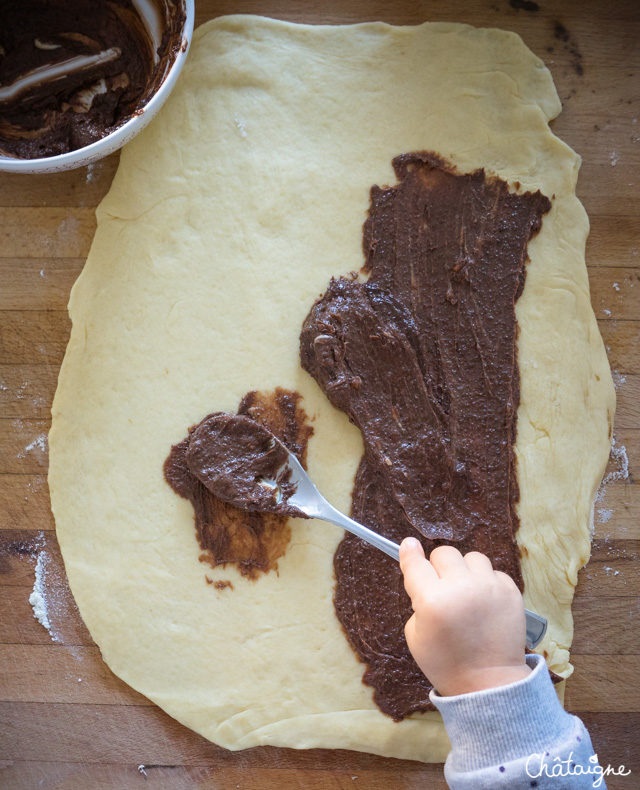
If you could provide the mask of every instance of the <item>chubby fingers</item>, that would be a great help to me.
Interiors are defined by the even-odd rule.
[[[473,573],[489,574],[493,573],[493,569],[491,561],[487,556],[477,551],[472,551],[464,555],[464,561],[468,568]]]
[[[413,603],[425,598],[430,585],[437,581],[438,575],[432,565],[426,558],[421,543],[415,538],[410,537],[403,540],[400,546],[399,558],[401,570],[403,574],[405,590],[410,597]]]
[[[442,545],[432,551],[429,558],[431,564],[437,573],[438,577],[443,578],[450,576],[457,576],[469,574],[469,569],[462,555],[455,547],[448,545]]]
[[[505,576],[505,584],[511,578],[494,570],[490,560],[486,555],[476,551],[469,552],[464,557],[454,546],[442,545],[433,550],[427,560],[421,544],[416,538],[405,538],[400,545],[400,565],[404,578],[404,586],[414,604],[427,596],[429,588],[440,579],[481,574],[486,576],[495,574]]]

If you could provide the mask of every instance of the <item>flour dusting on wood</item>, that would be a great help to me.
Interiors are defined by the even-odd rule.
[[[33,590],[29,598],[29,602],[33,609],[34,616],[47,631],[53,636],[51,630],[51,624],[49,619],[48,604],[45,592],[45,585],[46,567],[49,561],[49,556],[44,550],[39,553],[36,564],[35,573],[35,580]]]
[[[35,450],[46,453],[48,449],[48,438],[46,433],[42,433],[25,446],[23,451],[19,452],[17,455],[18,458],[23,458],[27,455]]]
[[[613,514],[613,510],[609,508],[600,508],[597,512],[597,516],[599,524],[604,524],[608,523],[611,518]]]
[[[41,530],[24,538],[16,540],[4,540],[0,546],[0,561],[5,562],[14,556],[34,564],[34,584],[28,599],[33,611],[33,616],[49,633],[53,641],[62,642],[60,635],[54,624],[61,606],[64,604],[64,585],[60,577],[60,573],[51,552],[48,548],[44,531]]]
[[[60,596],[53,571],[50,554],[45,547],[38,552],[36,563],[34,586],[29,598],[35,619],[48,631],[51,638],[54,642],[62,641],[59,634],[52,621],[56,613]]]
[[[611,457],[615,465],[615,469],[608,473],[603,480],[603,486],[612,482],[628,480],[629,476],[629,461],[625,445],[618,445],[614,436],[612,439],[611,452]]]
[[[610,458],[613,463],[614,468],[605,475],[597,492],[595,499],[596,508],[595,513],[596,520],[598,524],[603,525],[607,524],[611,519],[614,514],[613,509],[604,507],[597,507],[603,500],[605,496],[607,486],[616,482],[623,482],[628,480],[630,476],[629,462],[626,447],[625,445],[618,444],[614,435],[612,439]],[[627,380],[624,377],[614,371],[613,374],[614,384],[617,388]],[[618,383],[616,386],[616,376],[618,376]]]
[[[612,370],[612,376],[614,387],[618,392],[621,388],[627,381],[626,376],[615,370]]]
[[[37,550],[30,555],[36,559],[34,584],[29,599],[34,618],[46,629],[54,642],[62,643],[64,640],[58,626],[63,620],[69,605],[65,599],[66,586],[59,569],[54,555],[47,546],[44,533],[40,531],[37,543]],[[71,653],[75,655],[75,651],[71,649]]]

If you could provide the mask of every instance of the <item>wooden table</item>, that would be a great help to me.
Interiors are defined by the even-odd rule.
[[[15,790],[45,788],[88,790],[143,787],[276,789],[357,788],[372,790],[445,787],[441,768],[344,751],[297,751],[264,747],[234,754],[220,749],[178,724],[111,674],[80,618],[67,587],[55,536],[46,482],[47,456],[45,439],[50,419],[50,406],[69,331],[66,304],[70,287],[82,268],[95,228],[94,207],[107,191],[118,162],[117,154],[87,169],[47,176],[0,176],[0,638],[0,787]],[[631,474],[608,485],[597,507],[592,559],[581,573],[574,607],[576,626],[573,654],[575,673],[567,685],[566,704],[586,721],[602,764],[632,766],[632,776],[609,780],[609,788],[640,788],[640,720],[638,614],[640,487],[632,477],[640,462],[640,140],[640,7],[635,0],[539,0],[540,10],[517,9],[517,0],[450,0],[446,2],[339,0],[316,1],[239,0],[235,3],[199,0],[196,23],[223,13],[248,12],[313,23],[345,23],[379,19],[397,24],[414,24],[429,20],[450,20],[514,30],[551,67],[564,109],[553,130],[585,158],[577,190],[593,223],[587,251],[593,304],[618,385],[617,442],[626,446]],[[35,558],[43,546],[49,560],[47,588],[56,599],[51,625],[57,642],[35,620],[28,600],[34,583]]]

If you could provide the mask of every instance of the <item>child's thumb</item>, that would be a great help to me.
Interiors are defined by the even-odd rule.
[[[404,586],[414,605],[414,609],[419,600],[425,598],[429,583],[437,580],[438,576],[431,563],[427,560],[421,543],[414,537],[404,538],[401,544],[399,553],[400,567],[404,577]]]

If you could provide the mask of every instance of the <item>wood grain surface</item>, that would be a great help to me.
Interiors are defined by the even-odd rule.
[[[55,175],[19,176],[0,174],[0,630],[0,787],[15,790],[42,788],[62,790],[126,789],[140,787],[217,789],[360,788],[369,790],[446,788],[441,767],[341,751],[298,751],[265,747],[234,753],[220,749],[177,723],[110,673],[84,626],[67,587],[55,536],[46,480],[50,406],[69,331],[66,304],[70,288],[82,268],[95,228],[94,207],[107,191],[119,160],[116,154],[91,167]],[[584,157],[577,191],[592,220],[587,255],[594,306],[619,391],[615,431],[619,457],[610,461],[611,480],[597,505],[592,559],[580,575],[575,604],[574,674],[567,685],[566,704],[586,721],[602,764],[631,766],[632,776],[609,779],[609,788],[627,790],[640,787],[640,648],[638,639],[640,524],[640,484],[633,479],[640,462],[640,9],[636,0],[538,0],[539,10],[518,9],[516,0],[378,1],[356,0],[197,2],[197,25],[218,14],[244,12],[312,23],[346,23],[380,19],[397,25],[443,20],[515,30],[552,71],[564,108],[552,129]],[[35,620],[28,600],[33,587],[36,558],[44,550],[48,560],[46,586],[52,600],[51,635]],[[621,473],[624,444],[630,464],[628,478]]]

